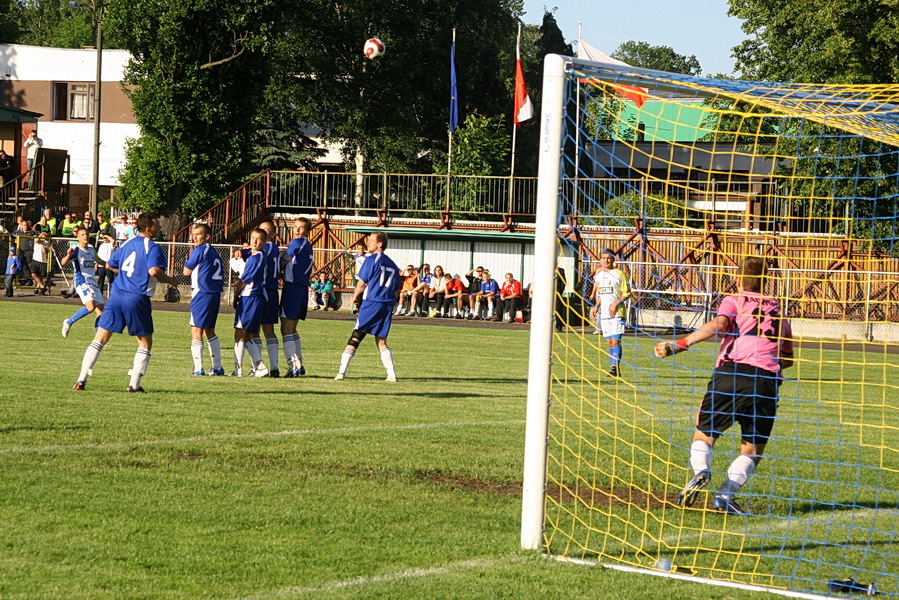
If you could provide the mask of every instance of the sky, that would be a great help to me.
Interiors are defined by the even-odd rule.
[[[731,49],[747,37],[740,28],[741,20],[727,16],[727,0],[524,0],[525,14],[522,21],[531,24],[541,25],[544,10],[556,7],[555,18],[567,42],[576,42],[578,35],[578,24],[582,23],[582,39],[610,55],[622,43],[630,40],[646,42],[656,46],[670,46],[676,53],[687,56],[695,55],[699,61],[704,75],[731,74],[734,62],[730,55]]]

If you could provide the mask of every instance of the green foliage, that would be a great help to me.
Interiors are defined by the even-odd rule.
[[[694,55],[688,56],[678,54],[670,46],[657,46],[641,41],[629,41],[621,44],[610,56],[636,67],[659,70],[690,75],[701,75],[701,66],[698,60]]]
[[[487,117],[474,111],[465,116],[462,126],[457,129],[453,137],[452,173],[463,175],[508,175],[509,157],[511,141],[511,134],[507,129],[503,117]],[[446,160],[439,160],[434,167],[434,172],[438,174],[446,174]]]
[[[686,213],[685,202],[679,198],[648,194],[641,199],[641,194],[636,191],[632,191],[620,196],[610,196],[604,200],[603,208],[593,211],[597,215],[608,215],[599,219],[601,225],[612,226],[623,225],[622,221],[628,224],[632,224],[634,218],[643,215],[646,227],[662,227],[683,226]]]
[[[742,30],[751,37],[734,48],[738,69],[746,79],[824,83],[890,83],[899,81],[899,21],[896,0],[831,0],[827,2],[785,2],[778,0],[729,0],[729,14],[743,20]]]

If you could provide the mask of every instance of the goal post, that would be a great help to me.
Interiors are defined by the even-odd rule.
[[[539,141],[539,166],[521,520],[521,547],[568,559],[805,597],[822,597],[863,591],[899,597],[899,173],[899,85],[778,84],[702,78],[550,55],[545,58]],[[656,358],[653,346],[693,332],[739,289],[738,266],[747,257],[762,257],[769,267],[762,290],[791,323],[795,363],[778,383],[777,413],[760,462],[750,470],[739,462],[743,441],[740,423],[716,432],[708,483],[688,505],[681,500],[685,485],[697,472],[693,442],[697,411],[719,359],[719,340],[705,341],[674,357]],[[600,257],[609,250],[630,281],[629,320],[617,346],[594,334],[589,293]],[[556,279],[560,255],[572,257],[565,265],[569,288],[578,291],[561,301]],[[727,512],[716,496],[734,492],[746,511]],[[763,335],[784,344],[781,331],[767,331]]]

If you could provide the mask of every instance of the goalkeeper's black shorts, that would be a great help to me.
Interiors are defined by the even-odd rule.
[[[741,436],[744,441],[757,444],[766,443],[772,431],[777,411],[780,378],[778,374],[754,366],[732,362],[725,362],[715,369],[697,417],[696,428],[703,433],[715,439],[726,431],[737,421],[741,427]]]

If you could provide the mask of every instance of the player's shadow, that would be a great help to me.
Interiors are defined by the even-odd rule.
[[[91,428],[86,425],[47,426],[26,426],[18,426],[0,427],[0,434],[19,432],[44,432],[67,431],[72,431],[87,430]]]
[[[897,505],[881,502],[880,503],[868,501],[869,502],[854,502],[851,504],[844,504],[805,502],[800,502],[790,505],[788,515],[797,514],[804,514],[830,512],[853,511],[861,509],[880,510],[895,510]]]

